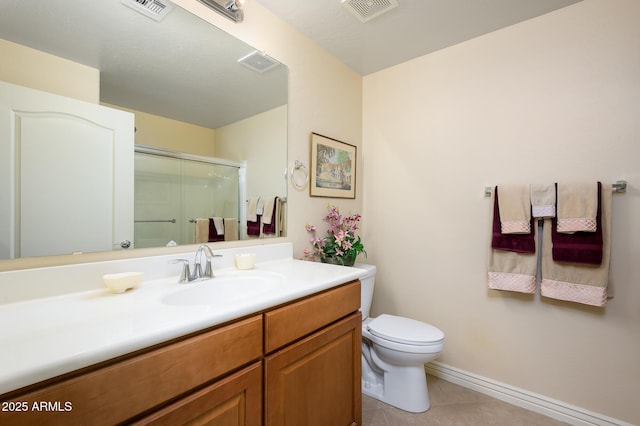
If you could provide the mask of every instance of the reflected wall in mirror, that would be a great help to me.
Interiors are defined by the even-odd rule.
[[[52,0],[35,4],[21,0],[3,0],[0,4],[0,53],[4,59],[0,80],[13,84],[50,92],[133,113],[135,122],[134,143],[184,154],[218,158],[246,165],[246,191],[238,209],[238,219],[249,199],[279,197],[286,201],[288,70],[282,63],[261,73],[237,62],[255,49],[175,5],[162,20],[156,21],[123,5],[121,0],[107,0],[100,2],[79,2],[75,0]],[[19,202],[0,208],[0,222],[9,223],[11,237],[3,238],[2,245],[10,246],[16,242],[6,240],[20,235]],[[144,235],[145,245],[167,245],[163,234],[155,235],[149,223]],[[49,161],[54,164],[62,157],[81,163],[74,150],[55,150]],[[19,200],[20,187],[3,174],[1,185],[7,186],[6,193],[16,192],[11,200]],[[7,112],[2,120],[12,126],[20,126],[12,112]],[[60,185],[52,203],[63,199],[64,185]],[[12,152],[10,158],[20,160],[12,145],[2,152]],[[184,228],[181,233],[195,235],[195,225],[191,223],[192,230]],[[16,162],[10,166],[14,174],[23,167]],[[226,202],[221,193],[214,196],[221,205]],[[3,132],[0,136],[0,144],[14,143],[7,141]],[[115,250],[120,248],[119,241],[113,241]],[[4,259],[20,256],[2,255]],[[48,207],[43,205],[43,216]]]

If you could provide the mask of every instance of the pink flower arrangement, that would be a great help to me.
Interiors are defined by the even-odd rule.
[[[305,229],[313,235],[310,241],[312,249],[305,249],[303,257],[307,260],[319,260],[329,263],[336,263],[342,265],[353,265],[358,254],[362,252],[366,257],[366,252],[360,238],[356,233],[361,216],[360,214],[355,214],[348,216],[342,216],[336,206],[329,204],[328,207],[329,213],[322,219],[329,224],[326,237],[322,238],[316,236],[317,226],[306,224]]]

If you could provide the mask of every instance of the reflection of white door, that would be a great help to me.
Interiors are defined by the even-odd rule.
[[[120,241],[133,239],[133,169],[134,119],[132,114],[118,110],[0,82],[0,201],[2,205],[0,212],[0,258],[6,258],[102,251],[120,248]]]

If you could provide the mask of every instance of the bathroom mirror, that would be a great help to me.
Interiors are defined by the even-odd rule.
[[[45,2],[33,2],[21,0],[3,0],[0,4],[0,38],[100,70],[100,104],[129,111],[140,112],[212,130],[215,150],[205,155],[246,162],[246,198],[272,196],[286,199],[288,70],[286,66],[185,10],[164,0],[151,2],[129,1],[134,6],[126,5],[126,0],[105,0],[97,2],[70,0],[49,0]],[[178,135],[168,147],[153,139],[145,139],[143,144],[190,154],[203,155],[192,150],[192,144]],[[146,3],[168,10],[165,16],[155,17],[144,11],[136,10],[136,6]],[[224,147],[218,151],[218,139],[226,141]],[[249,65],[241,63],[240,58],[249,58]],[[250,131],[243,124],[252,119]],[[136,143],[142,132],[137,128]]]

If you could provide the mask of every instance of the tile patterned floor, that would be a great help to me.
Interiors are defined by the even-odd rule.
[[[429,375],[427,379],[431,402],[431,408],[427,412],[416,414],[402,411],[363,394],[363,426],[402,426],[406,425],[457,426],[555,426],[567,424],[542,415],[520,408],[480,393]]]

